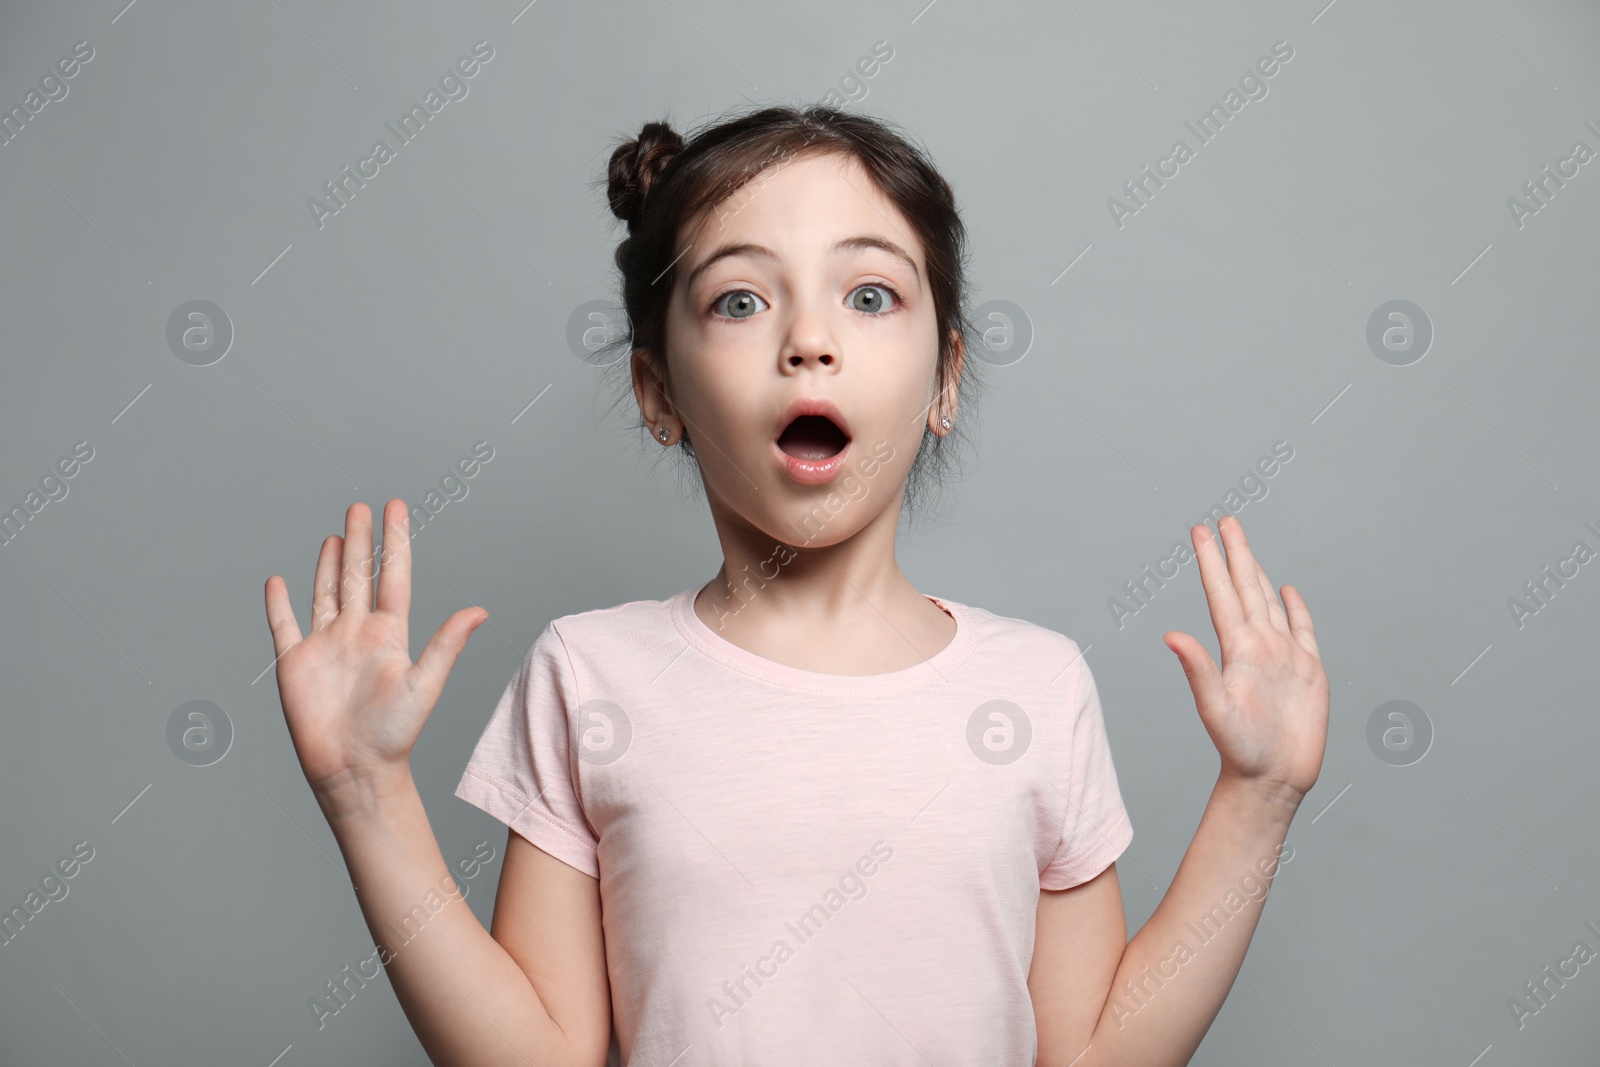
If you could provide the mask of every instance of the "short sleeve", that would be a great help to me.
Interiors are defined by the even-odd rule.
[[[1077,679],[1074,701],[1074,722],[1065,795],[1067,800],[1061,840],[1055,854],[1040,875],[1041,888],[1055,890],[1073,887],[1097,876],[1122,854],[1133,837],[1133,829],[1120,793],[1093,674],[1074,646]]]
[[[492,815],[543,850],[594,878],[599,876],[597,841],[579,802],[569,728],[576,705],[576,682],[564,643],[552,622],[542,631],[500,699],[463,772],[454,795]]]

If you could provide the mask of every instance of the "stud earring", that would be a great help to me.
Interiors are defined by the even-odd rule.
[[[670,429],[664,425],[658,429],[657,434],[660,440],[664,443],[668,441],[671,435]]]
[[[949,430],[952,424],[950,418],[944,415],[941,419],[941,425],[945,430]]]

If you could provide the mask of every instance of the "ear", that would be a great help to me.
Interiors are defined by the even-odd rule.
[[[647,349],[634,348],[631,355],[631,375],[635,396],[643,419],[650,427],[659,426],[672,410],[665,397],[664,384]]]
[[[953,425],[957,417],[960,379],[964,368],[965,347],[963,338],[959,330],[952,330],[950,334],[950,344],[952,355],[948,377],[939,401],[930,406],[928,417],[928,427],[937,435],[943,436],[953,432],[942,427],[941,418],[949,417]]]

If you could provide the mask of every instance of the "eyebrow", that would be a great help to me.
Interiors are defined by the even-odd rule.
[[[870,235],[859,235],[843,239],[834,245],[833,251],[860,251],[870,249],[880,250],[903,261],[920,285],[920,274],[912,257],[901,247],[883,238]],[[736,256],[751,256],[775,260],[779,258],[776,253],[767,247],[751,243],[739,243],[721,246],[689,273],[686,280],[686,288],[691,288],[699,276],[719,260]]]

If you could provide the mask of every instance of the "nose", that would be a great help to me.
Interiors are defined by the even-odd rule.
[[[782,368],[788,372],[809,365],[836,369],[839,364],[838,344],[826,316],[813,309],[801,307],[796,309],[780,352]]]

